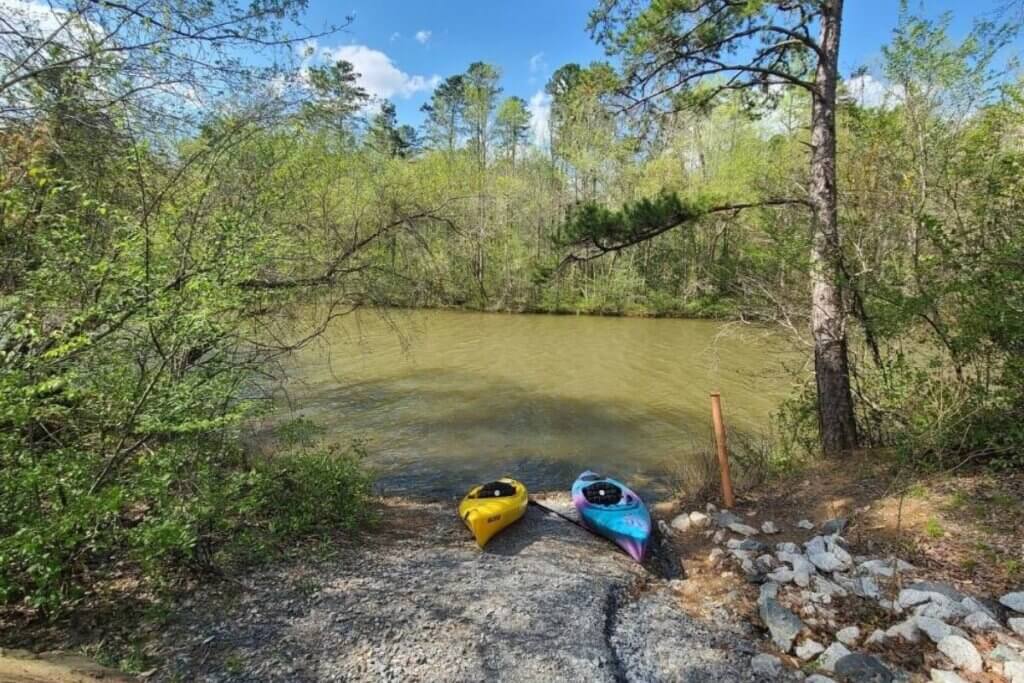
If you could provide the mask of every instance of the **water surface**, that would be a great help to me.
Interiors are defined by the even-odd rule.
[[[278,417],[302,415],[327,428],[327,438],[343,442],[355,437],[365,439],[385,493],[448,496],[463,492],[472,484],[506,474],[522,479],[532,490],[567,489],[580,470],[591,468],[627,479],[640,489],[664,489],[679,461],[710,440],[709,391],[721,390],[729,429],[763,433],[771,413],[788,391],[788,382],[780,369],[781,347],[757,329],[704,321],[418,311],[388,313],[389,320],[365,313],[338,321],[321,340],[296,357],[288,390],[290,408],[283,408]]]

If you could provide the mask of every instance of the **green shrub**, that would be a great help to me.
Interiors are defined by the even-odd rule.
[[[116,564],[136,567],[143,579],[158,585],[185,569],[199,569],[264,559],[284,546],[309,535],[354,531],[371,517],[372,478],[364,465],[362,447],[343,448],[314,445],[283,451],[273,458],[247,465],[241,451],[180,444],[156,449],[139,460],[130,472],[123,472],[119,484],[88,493],[89,478],[77,477],[74,469],[59,466],[67,452],[42,459],[36,468],[11,472],[0,482],[0,525],[15,532],[0,536],[0,603],[20,601],[51,614],[61,611]],[[39,506],[32,494],[62,488],[68,504]]]

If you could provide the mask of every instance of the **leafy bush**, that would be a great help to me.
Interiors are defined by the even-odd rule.
[[[116,140],[102,147],[110,165],[99,178],[78,179],[73,162],[42,138],[7,157],[0,173],[0,438],[0,603],[21,602],[51,613],[65,608],[111,571],[140,571],[147,579],[160,580],[179,567],[208,567],[227,557],[239,538],[265,548],[291,537],[329,528],[353,529],[359,522],[369,483],[355,454],[307,447],[272,462],[249,464],[237,444],[238,426],[259,411],[256,381],[272,372],[275,359],[292,347],[264,333],[294,296],[288,289],[267,291],[256,285],[270,274],[288,278],[272,267],[282,252],[295,248],[296,239],[278,240],[274,221],[247,216],[251,209],[238,207],[235,182],[257,190],[250,179],[233,177],[226,169],[260,168],[259,147],[229,150],[248,160],[249,167],[224,160],[222,147],[209,166],[199,161],[170,178],[176,192],[140,216],[129,208],[144,203],[143,196],[129,195],[121,181],[132,173],[160,176],[158,159],[125,154]],[[251,201],[265,207],[255,190]],[[196,140],[202,158],[206,141]]]
[[[371,518],[372,477],[363,465],[364,451],[358,446],[345,449],[314,444],[279,453],[276,457],[247,465],[241,451],[205,449],[199,444],[182,444],[158,449],[140,459],[118,486],[90,495],[85,484],[47,458],[37,468],[4,478],[0,487],[0,523],[17,531],[0,537],[0,602],[22,601],[53,614],[63,608],[116,562],[139,568],[143,579],[159,583],[184,568],[204,569],[266,558],[284,545],[311,535],[354,531]],[[50,489],[62,485],[69,504],[43,507],[27,504],[32,492]]]

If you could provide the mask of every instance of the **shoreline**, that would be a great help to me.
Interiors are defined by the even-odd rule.
[[[161,619],[135,634],[141,640],[123,643],[146,654],[132,669],[155,681],[459,680],[484,676],[498,680],[521,678],[612,681],[705,680],[709,677],[736,681],[827,680],[929,680],[931,671],[965,674],[965,680],[1013,681],[1014,656],[1024,661],[1024,634],[1013,632],[1023,615],[999,604],[999,598],[1021,588],[1019,577],[986,573],[972,579],[960,572],[949,549],[932,552],[925,544],[929,520],[942,506],[938,497],[903,499],[903,518],[892,517],[897,495],[884,477],[890,464],[880,455],[861,455],[842,476],[828,462],[742,492],[734,510],[675,500],[650,503],[668,551],[680,560],[686,575],[677,579],[639,567],[607,542],[531,505],[525,518],[478,551],[454,512],[454,503],[382,499],[375,529],[325,545],[304,544],[266,565],[183,590]],[[547,506],[572,514],[571,502],[564,492],[535,494]],[[962,638],[981,660],[985,678],[972,678],[973,652],[961,641],[942,642],[946,635]],[[862,671],[889,672],[876,679],[850,677],[844,671],[855,665]],[[952,642],[967,653],[959,662],[949,657]],[[931,496],[951,485],[940,480]]]

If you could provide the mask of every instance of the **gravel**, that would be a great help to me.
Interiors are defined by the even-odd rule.
[[[843,657],[836,662],[834,669],[836,674],[849,683],[889,683],[894,680],[893,674],[880,660],[873,656],[859,653],[853,653]]]
[[[967,634],[959,628],[950,625],[938,619],[927,617],[915,617],[916,626],[928,636],[933,642],[937,644],[947,637],[953,635],[965,639]]]
[[[976,632],[993,631],[999,630],[1001,627],[1000,623],[984,612],[976,612],[967,616],[963,622],[966,627],[971,630]]]
[[[972,673],[980,673],[983,669],[983,659],[973,644],[965,638],[955,635],[949,635],[938,642],[938,650],[948,657],[957,667]]]
[[[767,680],[750,666],[756,635],[752,627],[724,617],[720,622],[704,622],[683,612],[666,581],[648,573],[610,544],[557,517],[531,506],[523,520],[491,541],[484,552],[477,549],[449,505],[407,503],[387,508],[383,516],[396,527],[325,559],[300,558],[248,576],[228,593],[224,583],[208,587],[178,613],[161,635],[159,652],[168,664],[149,680],[192,680],[219,683],[250,681],[475,680],[702,681],[739,682]],[[567,497],[556,504],[570,508]]]
[[[845,528],[847,524],[847,518],[843,517],[839,517],[826,521],[821,528],[822,535],[829,535],[841,533]]]
[[[781,661],[778,657],[768,654],[759,654],[751,659],[751,668],[759,675],[771,680],[775,679],[782,675],[783,671],[783,666]]]
[[[736,522],[728,524],[727,528],[735,533],[745,536],[753,536],[758,534],[758,530],[748,525],[739,522]]]
[[[1019,613],[1024,613],[1024,592],[1013,592],[1005,595],[1000,598],[1000,603],[1006,607]]]
[[[796,648],[795,652],[798,658],[802,660],[809,660],[815,657],[825,650],[825,647],[820,643],[811,639],[807,639],[799,644]]]
[[[839,660],[851,654],[850,650],[838,642],[834,642],[826,649],[816,661],[820,668],[825,671],[832,672]]]
[[[837,640],[847,646],[852,647],[856,645],[861,635],[861,631],[859,627],[855,626],[851,626],[842,629],[837,632],[836,635]]]
[[[792,647],[794,640],[804,626],[800,618],[791,611],[783,606],[773,597],[765,597],[759,601],[759,613],[762,621],[769,630],[773,643],[783,652],[789,652]]]

